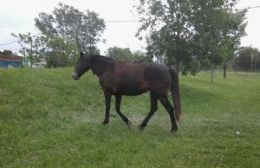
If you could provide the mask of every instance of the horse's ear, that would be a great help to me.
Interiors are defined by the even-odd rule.
[[[84,52],[82,50],[80,53],[80,58],[83,58],[84,56]]]

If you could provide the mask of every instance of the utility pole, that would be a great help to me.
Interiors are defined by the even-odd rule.
[[[32,53],[32,39],[30,37],[30,55],[31,67],[32,69],[33,59],[32,56],[33,58]]]

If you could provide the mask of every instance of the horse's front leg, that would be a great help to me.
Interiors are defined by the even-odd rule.
[[[109,92],[105,91],[104,90],[105,104],[105,120],[104,118],[103,124],[105,125],[109,123],[109,117],[110,109],[111,95]]]
[[[115,95],[115,99],[116,101],[115,102],[116,106],[115,104],[116,108],[116,111],[121,118],[124,122],[126,125],[130,126],[131,124],[131,123],[126,116],[122,113],[121,114],[120,108],[122,97],[122,95]]]

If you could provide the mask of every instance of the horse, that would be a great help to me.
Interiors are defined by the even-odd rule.
[[[174,132],[178,129],[176,120],[179,121],[181,113],[181,108],[179,86],[178,76],[176,72],[172,69],[160,64],[152,63],[138,63],[120,62],[108,57],[80,52],[80,56],[75,64],[74,71],[72,74],[73,79],[76,80],[80,79],[81,76],[90,69],[99,79],[99,83],[103,91],[105,99],[105,118],[103,122],[104,126],[109,123],[109,118],[111,97],[115,95],[115,107],[117,113],[126,125],[131,125],[131,123],[127,117],[120,111],[121,100],[123,95],[130,96],[134,96],[139,95],[146,92],[150,92],[150,111],[139,126],[140,131],[144,129],[150,119],[157,110],[157,105],[158,99],[169,114],[171,122],[171,131]],[[174,108],[171,104],[168,99],[168,92],[170,91],[172,96]]]

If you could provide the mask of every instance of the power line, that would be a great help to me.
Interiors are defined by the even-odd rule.
[[[13,41],[4,43],[0,43],[0,46],[7,45],[18,42],[20,40],[17,40]]]
[[[1,46],[12,44],[18,42],[20,40],[16,40],[8,42],[0,43],[0,47]],[[30,36],[33,37],[40,35],[42,33],[38,33],[36,34]],[[17,37],[16,36],[16,38],[17,38]]]
[[[104,22],[108,23],[138,23],[141,21],[135,20],[108,20]],[[16,41],[6,42],[4,43],[0,43],[0,46],[8,45],[14,43],[18,42],[20,40],[14,40]],[[260,8],[260,5],[256,6],[254,6],[243,8],[247,10],[248,10]],[[42,33],[37,33],[36,35],[32,35],[32,36],[36,36]]]
[[[253,9],[260,8],[260,4],[259,6],[255,6],[244,8],[248,10]]]
[[[108,20],[104,22],[111,23],[136,23],[140,21],[137,20]]]

